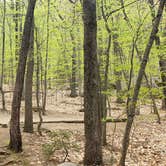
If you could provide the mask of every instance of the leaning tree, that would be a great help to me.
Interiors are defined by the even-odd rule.
[[[24,77],[25,73],[26,63],[29,47],[30,44],[31,28],[33,24],[34,10],[36,2],[36,0],[29,0],[28,7],[27,11],[24,25],[24,29],[22,37],[22,41],[20,50],[19,55],[19,61],[17,69],[16,79],[13,97],[12,104],[12,110],[10,124],[10,139],[9,148],[14,151],[17,152],[23,151],[22,150],[22,141],[20,127],[20,112],[21,100],[24,82]]]

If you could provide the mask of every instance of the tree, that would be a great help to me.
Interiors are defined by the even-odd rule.
[[[129,106],[128,114],[128,118],[127,122],[124,136],[123,141],[122,148],[121,157],[119,165],[121,166],[125,166],[125,160],[130,139],[130,133],[132,126],[135,115],[136,106],[140,89],[143,76],[144,76],[145,70],[149,56],[153,43],[155,39],[156,34],[157,34],[160,21],[163,12],[164,6],[166,2],[165,0],[161,0],[159,6],[157,15],[154,21],[154,22],[150,36],[144,52],[144,54],[140,67],[138,75],[134,89],[134,92],[131,100]]]
[[[5,99],[3,87],[4,74],[4,70],[5,56],[5,37],[6,39],[5,31],[6,15],[6,0],[3,0],[3,17],[2,32],[2,58],[1,73],[0,88],[1,93],[2,97],[2,110],[4,111],[6,110],[5,103]]]
[[[20,127],[20,112],[21,100],[24,82],[25,69],[26,65],[27,56],[30,44],[31,28],[33,24],[34,10],[36,2],[36,0],[29,0],[27,12],[24,25],[24,29],[23,33],[21,46],[20,51],[19,61],[17,69],[16,79],[13,97],[12,104],[12,110],[10,124],[10,139],[9,148],[14,151],[17,152],[23,151],[22,150],[22,141]]]
[[[30,43],[28,60],[27,67],[26,77],[25,86],[25,115],[24,128],[24,132],[33,133],[33,120],[32,103],[32,93],[33,77],[34,60],[34,24],[33,22],[31,30]]]
[[[46,47],[45,61],[45,65],[44,80],[44,87],[43,102],[43,106],[42,111],[43,109],[43,115],[45,115],[46,110],[45,106],[46,107],[47,92],[47,80],[48,66],[48,58],[49,44],[49,28],[50,30],[49,25],[50,11],[50,0],[48,0],[48,4],[46,5],[48,5],[47,18],[47,32]]]
[[[84,25],[84,103],[85,111],[84,115],[85,123],[85,148],[84,161],[84,165],[102,165],[102,154],[101,133],[101,116],[100,101],[99,70],[99,66],[97,56],[97,31],[96,10],[96,0],[85,0],[83,1]]]
[[[101,105],[102,119],[104,119],[103,123],[102,124],[102,144],[103,146],[106,145],[107,142],[106,137],[106,126],[107,110],[107,95],[103,93],[106,93],[108,89],[108,78],[110,62],[110,57],[111,41],[111,37],[112,37],[111,33],[111,29],[108,23],[108,18],[107,20],[104,8],[105,5],[103,0],[101,2],[101,13],[104,20],[105,25],[105,29],[106,29],[108,35],[107,38],[107,47],[105,52],[104,50],[105,54],[105,58],[104,56],[105,62],[105,64],[103,61],[103,72],[102,72],[104,79],[103,77],[103,81],[101,78],[101,89],[103,92],[101,95]]]
[[[158,55],[159,59],[159,64],[161,76],[162,86],[163,97],[162,102],[162,109],[166,110],[166,60],[165,53],[163,54],[161,53]],[[152,25],[155,18],[154,0],[148,0],[149,5],[150,5],[152,20]],[[162,50],[161,45],[161,41],[159,40],[161,40],[159,36],[156,36],[155,39],[155,41],[157,48]],[[165,27],[164,30],[165,32]],[[165,36],[165,33],[164,34]],[[164,44],[165,46],[165,43]]]
[[[76,81],[76,44],[74,36],[72,30],[70,33],[72,43],[73,47],[72,45],[73,49],[72,58],[72,67],[71,82],[71,91],[70,96],[73,97],[77,97],[78,96],[77,93],[77,89],[76,91],[77,86]]]
[[[19,49],[20,49],[19,47],[21,35],[21,28],[20,30],[21,24],[20,26],[21,22],[20,24],[21,18],[20,20],[21,16],[20,18],[21,14],[21,9],[20,5],[21,7],[20,0],[16,0],[15,3],[15,13],[14,17],[15,27],[15,57],[17,61],[19,54]]]

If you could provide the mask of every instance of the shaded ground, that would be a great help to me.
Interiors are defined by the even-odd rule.
[[[23,145],[24,151],[20,154],[15,155],[8,151],[3,146],[7,145],[9,141],[9,137],[8,128],[0,128],[0,152],[4,152],[11,153],[6,155],[0,153],[0,165],[33,166],[49,166],[56,165],[64,160],[67,153],[66,161],[71,161],[78,164],[78,165],[82,165],[83,155],[84,135],[83,124],[63,124],[43,124],[42,127],[46,129],[43,132],[43,137],[39,136],[36,131],[33,135],[29,134],[23,133]],[[152,109],[148,106],[141,106],[141,115],[136,118],[133,128],[131,137],[131,141],[126,162],[126,166],[166,166],[166,121],[164,121],[165,112],[159,111],[162,116],[162,121],[161,125],[156,123],[156,116],[150,113]],[[83,119],[83,113],[78,111],[82,108],[81,100],[83,99],[79,98],[73,99],[66,96],[68,94],[58,94],[58,96],[50,96],[48,99],[47,110],[48,108],[47,116],[44,116],[44,120],[79,120]],[[121,143],[123,136],[125,125],[125,123],[109,123],[107,128],[108,145],[103,149],[103,153],[105,165],[111,166],[112,165],[116,166],[119,160],[121,147]],[[112,114],[115,118],[123,113],[124,109],[120,106],[115,103],[111,104],[112,108]],[[0,113],[0,123],[4,124],[9,122],[10,114],[5,113]],[[54,142],[56,142],[55,149],[55,153],[50,153],[50,145],[53,145]],[[34,113],[34,121],[38,121],[38,113]],[[22,107],[21,120],[23,122],[24,112]],[[52,130],[56,137],[49,137]],[[10,109],[10,101],[8,101],[8,109]]]

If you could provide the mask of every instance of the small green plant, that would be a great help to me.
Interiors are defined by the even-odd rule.
[[[69,154],[69,149],[74,148],[74,150],[78,150],[79,149],[78,145],[75,144],[75,142],[71,142],[70,139],[73,134],[71,131],[61,130],[59,131],[55,131],[50,133],[49,136],[51,138],[51,142],[47,143],[43,145],[43,152],[47,160],[49,160],[49,158],[53,155],[56,150],[63,150],[65,154],[64,160],[63,160],[64,162],[67,158]]]

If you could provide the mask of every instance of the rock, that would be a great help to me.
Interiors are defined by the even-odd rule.
[[[79,165],[69,162],[65,162],[63,163],[62,163],[56,166],[77,166]]]

